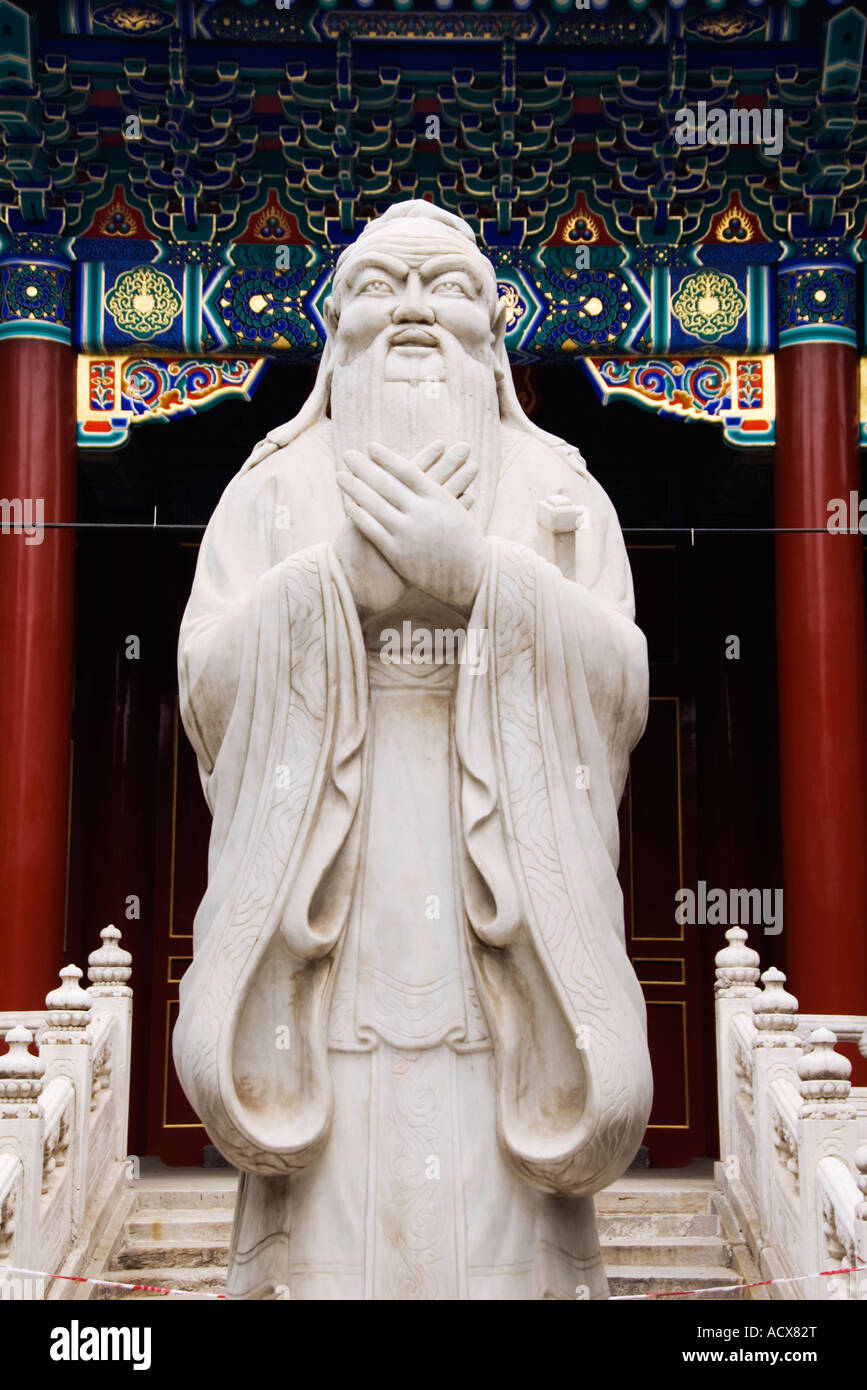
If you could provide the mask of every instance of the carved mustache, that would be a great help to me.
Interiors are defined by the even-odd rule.
[[[435,334],[428,328],[417,325],[411,325],[391,333],[389,337],[389,344],[395,346],[411,346],[440,347],[441,343],[439,336]]]

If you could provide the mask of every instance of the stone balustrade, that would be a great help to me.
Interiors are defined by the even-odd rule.
[[[839,1041],[856,1042],[867,1056],[867,1017],[798,1014],[798,1001],[786,988],[786,975],[773,967],[760,974],[759,954],[747,945],[747,933],[737,925],[726,932],[728,945],[716,955],[716,1016],[721,1159],[716,1170],[718,1184],[727,1195],[763,1278],[792,1281],[769,1286],[772,1298],[867,1300],[867,1272],[817,1274],[867,1265],[867,1088],[851,1087],[851,1062],[835,1050]]]
[[[89,989],[81,988],[82,970],[71,964],[60,970],[61,984],[47,995],[45,1011],[0,1013],[0,1034],[9,1049],[0,1056],[0,1298],[67,1298],[85,1293],[86,1285],[3,1272],[5,1267],[74,1275],[91,1270],[93,1255],[125,1193],[129,1178],[126,1155],[132,1004],[131,955],[120,947],[120,932],[111,924],[100,933],[103,944],[88,957]]]
[[[782,973],[773,967],[760,974],[760,960],[741,926],[726,931],[727,945],[716,957],[716,1011],[721,1158],[715,1175],[740,1224],[762,1278],[792,1281],[770,1286],[772,1298],[867,1300],[867,1273],[816,1275],[820,1272],[867,1266],[867,1088],[852,1088],[850,1061],[835,1050],[838,1040],[856,1043],[867,1052],[867,1017],[802,1015]],[[126,1148],[131,1028],[131,956],[119,946],[120,932],[110,925],[101,932],[102,946],[88,957],[89,989],[81,986],[82,973],[74,964],[63,967],[60,986],[47,995],[45,1011],[0,1013],[0,1034],[9,1049],[0,1058],[0,1298],[66,1298],[83,1295],[87,1286],[3,1273],[4,1266],[66,1274],[91,1272],[98,1245],[123,1201],[130,1177]]]

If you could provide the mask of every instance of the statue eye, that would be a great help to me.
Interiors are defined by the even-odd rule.
[[[375,293],[379,294],[384,293],[393,294],[392,286],[386,281],[379,279],[370,280],[364,284],[360,291],[361,294]]]
[[[435,294],[444,293],[453,294],[457,293],[465,297],[467,296],[467,292],[463,284],[455,279],[450,281],[444,281],[438,284],[433,291]]]

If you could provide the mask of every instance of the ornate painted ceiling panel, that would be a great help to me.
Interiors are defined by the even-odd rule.
[[[866,22],[856,8],[823,3],[576,3],[572,0],[338,3],[223,0],[67,0],[39,8],[39,26],[23,7],[0,0],[0,334],[30,333],[71,341],[87,353],[235,353],[311,359],[323,345],[322,304],[339,250],[395,199],[428,197],[467,218],[494,262],[508,313],[508,348],[515,362],[563,361],[569,355],[761,354],[802,338],[855,342],[864,316],[856,292],[867,210],[867,103],[862,75]]]

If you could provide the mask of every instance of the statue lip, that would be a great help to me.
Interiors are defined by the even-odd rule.
[[[440,347],[439,340],[429,331],[420,327],[410,327],[400,330],[391,336],[390,341],[391,346],[411,346]]]

